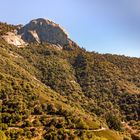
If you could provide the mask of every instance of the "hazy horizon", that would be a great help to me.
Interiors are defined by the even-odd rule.
[[[91,51],[95,51],[101,53],[107,53],[118,54],[135,57],[140,57],[140,27],[139,29],[140,23],[140,1],[136,0],[76,0],[67,1],[61,0],[54,0],[50,1],[46,0],[34,1],[33,0],[27,1],[28,0],[20,1],[17,0],[13,1],[4,0],[6,1],[1,2],[0,11],[1,12],[0,19],[1,22],[6,22],[12,24],[27,24],[30,20],[38,18],[46,18],[54,21],[59,24],[67,30],[71,39],[72,39],[82,47],[86,48],[86,50]]]

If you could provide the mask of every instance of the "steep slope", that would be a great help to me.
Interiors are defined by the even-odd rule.
[[[5,42],[4,48],[2,48],[3,44],[1,44],[0,51],[0,82],[1,80],[0,87],[0,96],[2,108],[1,117],[1,125],[0,123],[1,128],[5,133],[7,137],[14,139],[20,139],[27,138],[31,139],[33,137],[39,139],[43,137],[47,138],[54,137],[54,133],[62,133],[59,139],[63,139],[63,137],[75,137],[79,137],[79,132],[75,135],[73,130],[73,132],[69,132],[71,128],[76,131],[77,129],[81,129],[86,130],[89,128],[93,130],[99,127],[99,122],[97,118],[92,116],[88,113],[81,109],[75,106],[68,105],[68,99],[62,96],[58,93],[52,90],[47,86],[42,83],[36,79],[35,74],[33,76],[32,74],[38,71],[31,65],[21,56],[12,50],[7,48],[15,46],[7,46]],[[93,132],[90,132],[92,136]],[[41,133],[41,135],[38,134]],[[82,132],[85,133],[87,132]]]
[[[139,133],[140,107],[139,109],[140,101],[140,59],[113,55],[103,55],[92,52],[86,52],[85,50],[78,47],[68,45],[67,48],[64,47],[59,45],[45,42],[43,43],[32,43],[22,48],[7,44],[7,42],[1,38],[0,41],[0,81],[1,79],[0,89],[2,109],[2,121],[1,126],[6,136],[14,139],[29,138],[33,137],[40,140],[42,136],[47,139],[77,139],[75,138],[84,139],[102,139],[117,140],[122,139],[120,132],[126,135],[127,133],[124,129],[123,124],[126,123],[134,129],[133,133],[129,133],[133,139],[138,137]],[[74,49],[67,49],[71,47]]]

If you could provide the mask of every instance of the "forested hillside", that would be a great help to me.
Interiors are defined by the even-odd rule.
[[[140,138],[140,63],[140,59],[108,54],[100,54],[93,52],[88,52],[84,49],[78,47],[65,47],[61,48],[56,45],[49,43],[31,43],[24,47],[19,48],[13,45],[9,45],[1,36],[8,31],[12,31],[17,28],[14,26],[1,23],[0,26],[0,89],[1,119],[0,125],[1,129],[0,134],[0,140],[9,139],[17,140],[26,139],[33,139],[40,140],[44,139],[61,140],[74,140],[80,139],[84,140],[88,139],[95,140],[139,140]]]

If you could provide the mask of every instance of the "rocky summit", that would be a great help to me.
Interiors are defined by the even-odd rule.
[[[29,23],[23,26],[24,25],[20,25],[12,26],[12,30],[9,31],[9,29],[4,35],[3,33],[2,38],[9,44],[16,45],[14,46],[20,47],[24,47],[28,44],[33,43],[41,44],[42,43],[50,43],[55,45],[59,47],[60,48],[72,49],[72,47],[78,47],[78,45],[73,41],[69,38],[68,33],[64,30],[66,29],[62,28],[59,24],[54,23],[54,22],[47,19],[39,18],[37,19],[31,20]]]
[[[48,43],[58,44],[63,46],[68,45],[70,40],[68,39],[68,35],[64,29],[57,24],[49,20],[41,18],[37,19],[36,19],[29,22],[29,23],[22,27],[18,29],[18,34],[22,36],[20,37],[26,42],[35,42],[39,43],[44,42],[50,42]]]

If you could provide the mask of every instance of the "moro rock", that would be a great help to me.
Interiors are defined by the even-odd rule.
[[[70,39],[68,38],[68,34],[66,33],[64,29],[57,24],[49,20],[44,19],[42,18],[38,18],[40,19],[36,19],[29,22],[29,23],[22,27],[18,29],[18,35],[21,35],[21,38],[26,42],[31,43],[29,42],[34,42],[38,43],[47,42],[55,44],[58,44],[62,46],[66,46],[66,45],[70,44]]]

